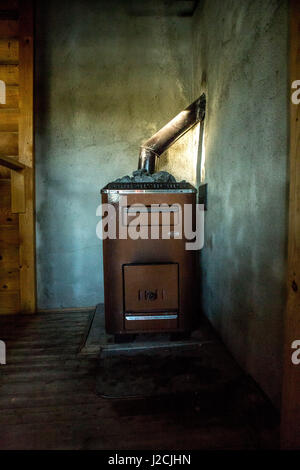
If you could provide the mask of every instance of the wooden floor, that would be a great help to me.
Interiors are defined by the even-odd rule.
[[[0,367],[0,449],[174,449],[241,449],[274,448],[278,442],[278,416],[247,377],[237,384],[230,397],[219,396],[212,407],[207,407],[198,396],[148,399],[109,400],[98,397],[95,392],[95,378],[98,362],[97,354],[85,355],[78,353],[89,319],[89,313],[46,313],[35,316],[20,316],[0,317],[0,339],[5,340],[7,347],[7,364]],[[237,411],[237,399],[241,409]]]

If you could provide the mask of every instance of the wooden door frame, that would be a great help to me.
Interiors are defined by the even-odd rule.
[[[291,95],[294,90],[291,84],[296,80],[300,80],[300,0],[290,0],[290,9],[289,13],[290,33],[289,49],[290,59],[289,75],[290,125],[289,170],[290,177],[289,208],[288,249],[287,294],[287,301],[285,315],[284,357],[283,370],[283,383],[281,423],[281,448],[300,449],[300,365],[293,364],[292,359],[293,348],[292,343],[296,340],[300,340],[300,153],[299,149],[300,132],[299,128],[300,112],[300,104],[293,103]]]
[[[25,212],[19,214],[20,252],[20,309],[22,313],[32,313],[36,312],[36,269],[35,246],[35,187],[34,142],[33,103],[34,65],[34,9],[33,0],[20,0],[19,33],[19,79],[20,99],[19,136],[19,161],[26,165],[25,174],[25,200],[26,208]]]

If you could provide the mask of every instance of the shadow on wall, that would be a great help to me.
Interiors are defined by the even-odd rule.
[[[241,365],[255,378],[277,406],[280,406],[283,315],[285,296],[287,229],[287,104],[286,87],[287,81],[288,1],[263,2],[256,0],[237,2],[217,0],[213,2],[203,1],[193,19],[194,81],[194,97],[204,90],[207,96],[207,112],[205,122],[205,181],[208,185],[208,209],[205,220],[205,245],[201,255],[201,285],[203,309]],[[205,77],[206,89],[202,88]]]

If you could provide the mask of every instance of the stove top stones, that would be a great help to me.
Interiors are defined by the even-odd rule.
[[[108,184],[101,190],[101,193],[114,192],[187,192],[196,192],[196,188],[195,188],[184,180],[177,183],[175,177],[166,171],[162,171],[151,174],[144,169],[133,171],[132,176],[128,175],[117,179],[115,181]]]
[[[130,182],[143,183],[155,182],[162,183],[176,183],[175,177],[169,173],[165,171],[161,171],[150,174],[146,169],[140,169],[133,171],[132,176],[127,175],[114,181],[116,183],[126,183]]]
[[[178,192],[197,192],[196,188],[190,184],[186,182],[172,183],[142,183],[130,182],[126,183],[112,182],[105,186],[101,191],[101,193],[116,192]]]

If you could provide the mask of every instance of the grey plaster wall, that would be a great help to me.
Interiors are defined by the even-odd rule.
[[[37,272],[39,308],[77,307],[94,305],[103,300],[101,243],[96,237],[96,208],[100,201],[99,190],[107,183],[136,169],[140,144],[186,106],[191,101],[192,69],[191,36],[191,18],[181,18],[164,14],[162,2],[148,1],[151,12],[134,15],[131,1],[77,0],[67,1],[50,0],[36,3],[36,192],[37,208]],[[186,136],[185,145],[181,144],[170,151],[185,157],[182,162],[177,158],[176,173],[193,180],[195,161],[189,157],[189,147],[192,141]],[[161,168],[172,169],[167,155]],[[156,3],[161,14],[155,14]]]
[[[280,402],[282,342],[282,325],[285,291],[287,216],[287,1],[275,0],[203,0],[197,10],[193,22],[194,78],[194,97],[204,91],[207,95],[207,113],[204,136],[205,152],[205,180],[208,184],[208,210],[206,215],[205,244],[201,257],[203,309],[243,367],[252,375],[276,404]]]

